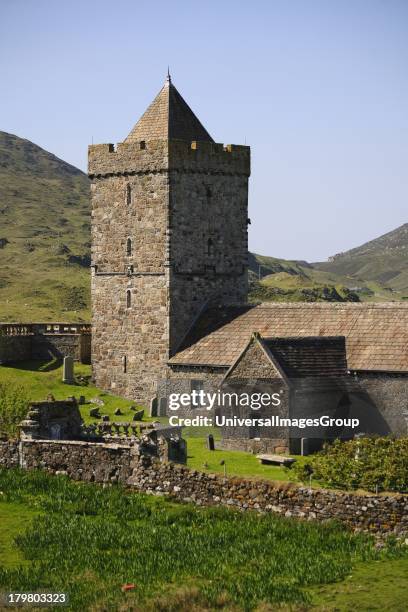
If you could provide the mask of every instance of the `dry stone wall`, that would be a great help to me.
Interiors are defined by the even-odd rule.
[[[146,455],[140,455],[134,447],[127,445],[69,441],[31,440],[24,443],[0,441],[0,467],[13,468],[19,465],[26,469],[43,469],[53,473],[63,473],[76,480],[104,483],[122,483],[138,491],[158,495],[165,495],[178,500],[199,505],[222,505],[243,511],[274,512],[286,517],[295,517],[299,519],[325,521],[331,519],[339,520],[355,530],[367,531],[380,536],[391,533],[404,538],[408,533],[408,495],[366,495],[302,487],[295,484],[227,477],[200,472]]]
[[[91,359],[91,339],[90,326],[81,325],[85,330],[60,333],[43,331],[47,324],[31,324],[27,326],[15,324],[2,324],[0,328],[0,364],[28,360],[38,360],[61,359],[66,356],[70,356],[79,362],[89,364]]]

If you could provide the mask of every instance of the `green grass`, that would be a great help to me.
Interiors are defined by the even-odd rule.
[[[274,480],[280,481],[297,480],[295,476],[291,471],[280,466],[266,465],[262,465],[254,454],[240,451],[225,450],[217,449],[213,451],[208,450],[206,442],[207,433],[212,433],[216,441],[220,439],[219,432],[214,428],[186,428],[183,432],[183,436],[187,439],[188,461],[188,466],[193,469],[205,472],[224,474],[231,476],[241,476]],[[298,462],[303,462],[308,458],[292,455]]]
[[[242,513],[224,508],[199,508],[155,497],[127,492],[118,486],[107,487],[73,482],[62,476],[54,477],[41,472],[23,472],[16,470],[0,470],[1,516],[16,515],[17,505],[37,514],[32,521],[21,525],[14,541],[23,564],[16,566],[14,561],[0,567],[0,591],[65,590],[69,592],[72,610],[106,609],[113,610],[124,609],[181,611],[218,609],[241,611],[255,610],[262,604],[284,604],[299,607],[304,610],[329,600],[336,603],[342,583],[363,563],[377,568],[377,588],[381,591],[381,568],[391,561],[401,577],[407,558],[407,548],[390,543],[381,551],[376,550],[370,537],[352,534],[339,525],[297,521],[270,514]],[[124,583],[135,583],[136,589],[125,596],[120,588]],[[4,537],[4,521],[0,525],[0,542]],[[368,603],[377,601],[376,593],[372,592]]]
[[[62,365],[58,362],[46,362],[30,361],[0,366],[0,382],[17,384],[27,389],[31,401],[44,401],[50,393],[54,396],[56,400],[61,400],[73,395],[78,399],[80,395],[85,396],[87,403],[79,408],[86,423],[96,421],[89,416],[90,409],[96,405],[89,403],[91,399],[98,398],[104,402],[104,406],[100,406],[100,413],[109,415],[113,421],[131,421],[135,412],[129,409],[131,405],[135,407],[136,403],[102,391],[93,385],[90,380],[91,376],[91,366],[78,363],[74,366],[76,384],[66,384],[62,382]],[[115,416],[114,411],[119,407],[123,415]]]
[[[0,567],[6,567],[10,568],[29,563],[24,557],[21,551],[15,544],[14,539],[28,528],[38,513],[35,508],[29,507],[20,503],[0,503]],[[5,493],[1,492],[0,498]]]
[[[309,590],[312,600],[311,610],[345,612],[356,611],[401,612],[408,609],[408,557],[398,559],[390,559],[386,561],[376,561],[369,563],[358,563],[345,580],[334,584],[314,587]]]

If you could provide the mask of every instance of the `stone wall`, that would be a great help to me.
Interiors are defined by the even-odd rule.
[[[0,324],[0,364],[30,360],[42,360],[61,359],[67,355],[82,363],[90,364],[91,352],[91,334],[89,325],[61,324],[34,324],[29,325],[11,324]],[[54,331],[55,326],[62,331]]]
[[[31,358],[32,344],[32,336],[5,336],[0,334],[0,364],[3,364],[28,360]]]
[[[367,411],[367,404],[370,403],[370,423],[373,423],[374,418],[378,425],[378,431],[384,435],[391,433],[400,436],[404,436],[408,435],[408,374],[364,373],[359,372],[356,376],[359,385],[366,392],[367,396],[362,396],[353,398],[353,410],[360,406],[362,412]]]
[[[28,440],[21,443],[0,441],[0,467],[12,468],[20,465],[26,469],[43,469],[53,473],[64,473],[76,480],[104,483],[120,482],[141,492],[170,496],[175,499],[200,505],[223,505],[244,511],[249,510],[277,513],[287,517],[322,521],[330,519],[340,520],[355,530],[363,530],[378,534],[394,533],[398,535],[408,534],[408,495],[365,495],[302,487],[295,484],[237,478],[204,473],[158,459],[145,454],[140,455],[136,448],[128,445],[70,441]]]
[[[0,468],[16,468],[20,466],[19,459],[19,442],[14,440],[0,440]]]
[[[296,517],[309,520],[320,520],[337,519],[357,530],[366,530],[375,533],[408,533],[408,495],[363,495],[302,487],[294,484],[236,478],[202,473],[169,463],[158,464],[145,458],[135,468],[128,483],[141,491],[171,495],[177,499],[202,505],[224,505],[244,510],[254,510],[278,513],[287,517]]]
[[[66,356],[70,356],[75,360],[84,363],[90,364],[91,350],[91,334],[54,334],[41,334],[33,336],[32,343],[31,359],[38,360],[50,360],[54,358],[61,360]]]
[[[132,449],[129,445],[96,443],[76,441],[57,441],[33,440],[23,442],[21,449],[21,466],[26,469],[44,469],[53,473],[66,473],[71,479],[95,482],[126,482],[132,473]]]

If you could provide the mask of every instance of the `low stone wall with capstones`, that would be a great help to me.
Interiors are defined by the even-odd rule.
[[[90,364],[91,350],[91,328],[90,324],[44,323],[21,324],[15,323],[0,323],[0,364],[28,360],[49,360],[54,358],[60,360],[67,355],[82,363]]]
[[[202,505],[223,505],[243,511],[249,510],[278,513],[283,516],[317,521],[337,520],[343,522],[355,531],[366,531],[377,535],[394,534],[401,537],[408,535],[408,495],[383,494],[379,495],[349,493],[340,491],[302,487],[294,483],[283,483],[228,477],[200,472],[170,463],[159,464],[147,457],[141,457],[127,483],[140,491],[158,495],[167,495],[182,501]]]
[[[90,442],[54,440],[28,440],[24,441],[0,441],[0,468],[42,469],[52,473],[65,474],[75,480],[104,483],[121,483],[140,492],[159,495],[201,506],[220,505],[243,511],[269,512],[305,520],[325,521],[334,519],[340,521],[356,531],[365,531],[380,537],[393,534],[399,537],[408,537],[408,496],[387,494],[376,495],[307,488],[295,484],[237,478],[199,472],[161,459],[148,451],[128,444],[109,444]],[[158,440],[159,446],[165,443],[165,438]]]

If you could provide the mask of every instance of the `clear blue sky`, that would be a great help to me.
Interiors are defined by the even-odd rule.
[[[176,86],[217,142],[251,144],[253,168],[250,190],[250,249],[263,254],[316,261],[369,240],[408,221],[408,0],[251,0],[164,1],[112,0],[0,0],[1,129],[29,139],[85,171],[87,145],[92,142],[121,142],[163,84],[168,63]]]

